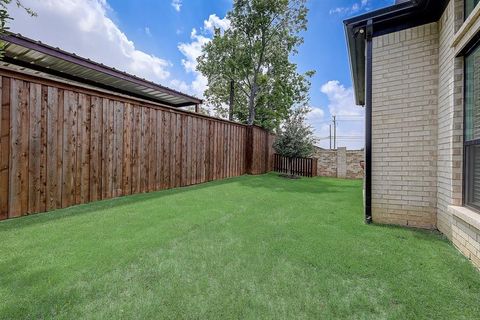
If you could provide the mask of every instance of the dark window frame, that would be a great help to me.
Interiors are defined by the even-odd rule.
[[[464,65],[463,68],[464,72],[463,87],[464,85],[463,96],[464,101],[463,104],[464,108],[463,109],[463,174],[462,183],[463,187],[462,198],[462,202],[463,206],[480,213],[480,206],[474,205],[468,201],[468,194],[473,183],[473,181],[468,181],[469,175],[468,175],[470,167],[469,163],[474,161],[468,159],[469,156],[473,156],[467,150],[473,146],[480,145],[480,139],[466,140],[467,134],[467,114],[466,110],[467,102],[467,57],[478,49],[480,49],[480,39],[475,40],[465,52],[463,57],[464,61]]]

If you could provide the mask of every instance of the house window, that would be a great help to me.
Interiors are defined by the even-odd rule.
[[[476,6],[480,1],[480,0],[465,0],[465,19],[469,16]]]
[[[480,210],[480,46],[478,46],[465,57],[465,124],[464,143],[465,161],[464,184],[465,188],[464,201],[467,206]]]

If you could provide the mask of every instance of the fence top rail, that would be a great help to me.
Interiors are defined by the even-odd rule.
[[[295,159],[310,160],[317,160],[317,159],[312,157],[308,158],[296,157],[289,157],[283,156],[277,153],[276,153],[273,155],[280,157],[288,159]]]

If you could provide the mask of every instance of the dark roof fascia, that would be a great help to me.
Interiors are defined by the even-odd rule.
[[[65,51],[45,44],[17,34],[4,34],[0,36],[0,40],[11,43],[63,60],[100,72],[119,79],[143,86],[174,96],[189,100],[190,105],[202,104],[204,102],[200,99],[180,92],[155,83],[102,64]]]
[[[352,78],[355,96],[355,101],[357,105],[365,105],[365,31],[368,21],[372,20],[373,28],[373,37],[377,37],[383,35],[411,28],[433,22],[438,21],[445,8],[449,0],[413,0],[397,4],[371,12],[345,20],[344,23]]]

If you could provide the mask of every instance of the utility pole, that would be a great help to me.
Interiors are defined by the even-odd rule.
[[[337,149],[336,138],[336,130],[337,128],[336,115],[333,116],[334,136],[333,141],[334,145],[334,149]]]
[[[330,132],[329,130],[330,134],[329,135],[330,143],[330,150],[332,150],[332,125],[330,124],[329,128]]]

